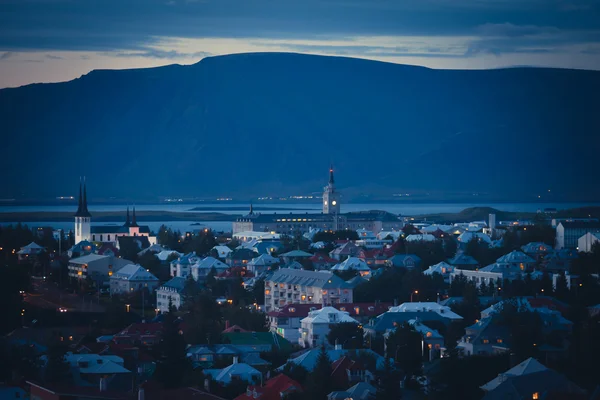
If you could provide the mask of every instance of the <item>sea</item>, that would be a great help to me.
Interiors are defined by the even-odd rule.
[[[456,213],[471,207],[490,207],[501,211],[514,212],[535,212],[540,209],[553,208],[557,210],[593,206],[600,206],[600,203],[351,203],[342,205],[342,212],[348,212],[374,210],[383,210],[394,214],[406,216],[445,213]],[[197,204],[189,203],[169,203],[136,205],[136,211],[199,212],[219,212],[225,214],[247,214],[242,205],[224,202],[214,203],[202,202]],[[161,225],[166,225],[172,229],[187,232],[199,229],[209,228],[217,232],[230,232],[232,228],[232,223],[228,221],[203,221],[199,222],[182,220],[178,221],[157,221],[143,222],[144,225],[148,225],[152,231],[157,231]],[[258,212],[263,213],[320,212],[321,208],[320,204],[312,203],[287,203],[261,204],[254,207],[259,208]],[[4,205],[0,206],[0,213],[21,212],[74,212],[73,204],[67,205],[24,205],[20,206]],[[124,211],[128,205],[110,204],[94,205],[90,203],[89,210],[92,215],[92,225],[120,225],[125,221],[113,221],[94,223],[93,216],[94,212]],[[73,229],[73,222],[59,222],[46,221],[42,222],[26,222],[29,227],[49,226],[67,231]],[[0,220],[0,225],[9,225],[9,223]],[[191,211],[196,207],[202,207],[197,211]]]

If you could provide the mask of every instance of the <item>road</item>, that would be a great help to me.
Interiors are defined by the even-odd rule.
[[[86,312],[104,312],[105,310],[103,306],[99,304],[96,296],[83,296],[71,293],[61,292],[53,282],[46,282],[39,280],[32,280],[33,289],[32,293],[26,293],[24,297],[25,302],[36,307],[59,310],[57,309],[61,307],[65,308],[69,311]]]

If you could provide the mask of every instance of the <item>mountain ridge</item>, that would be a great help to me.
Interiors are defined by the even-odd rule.
[[[600,197],[589,168],[600,145],[596,134],[600,124],[593,116],[600,102],[593,94],[600,89],[600,73],[596,71],[528,67],[485,70],[441,70],[360,59],[284,53],[245,53],[204,58],[199,63],[130,70],[95,70],[72,81],[0,90],[0,115],[7,133],[0,166],[6,173],[0,197],[27,198],[75,193],[79,176],[87,175],[90,196],[106,197],[151,198],[165,195],[250,198],[268,195],[289,195],[320,191],[326,182],[329,163],[335,164],[338,185],[349,198],[365,195],[385,196],[395,192],[435,193],[439,198],[485,194],[487,200],[533,200],[540,196],[549,201],[597,201]],[[23,157],[37,161],[29,168],[13,169]]]

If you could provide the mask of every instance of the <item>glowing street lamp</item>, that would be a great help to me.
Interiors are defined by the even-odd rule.
[[[418,296],[419,292],[418,290],[414,290],[411,294],[411,302],[413,302],[413,295],[416,294],[417,294]]]
[[[154,312],[155,310],[155,315],[157,318],[159,311],[160,313],[160,309],[159,308],[155,308]]]
[[[130,304],[125,304],[127,314],[128,313],[130,312]]]

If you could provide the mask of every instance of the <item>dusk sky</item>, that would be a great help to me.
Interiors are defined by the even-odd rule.
[[[37,82],[53,82],[71,80],[94,69],[115,69],[149,67],[176,63],[192,64],[207,56],[246,52],[294,52],[357,57],[437,68],[493,68],[513,66],[543,66],[569,68],[600,69],[600,0],[237,0],[0,0],[0,87],[12,87]]]

